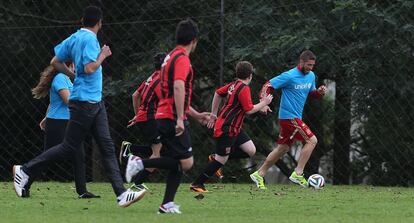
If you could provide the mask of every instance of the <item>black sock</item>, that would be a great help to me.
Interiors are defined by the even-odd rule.
[[[180,161],[172,158],[166,157],[161,157],[159,158],[142,160],[143,164],[145,168],[152,168],[165,169],[173,171],[179,171],[180,169]]]
[[[208,179],[212,177],[217,170],[223,166],[224,165],[215,160],[210,161],[207,166],[204,170],[196,179],[193,183],[195,185],[201,185],[205,183]]]
[[[134,183],[136,184],[134,185],[138,185],[141,184],[146,181],[147,177],[152,173],[146,169],[143,169],[145,170],[139,172],[135,177]]]
[[[239,148],[236,148],[235,150],[231,152],[229,156],[229,160],[235,159],[239,159],[248,158],[251,157],[245,152]]]
[[[130,152],[133,154],[135,154],[140,156],[147,157],[151,156],[152,152],[152,148],[150,146],[146,145],[140,145],[132,144],[130,147]]]
[[[164,198],[162,204],[165,204],[169,202],[174,201],[175,195],[180,184],[182,177],[183,174],[182,171],[170,171],[169,176],[168,174],[166,188]]]

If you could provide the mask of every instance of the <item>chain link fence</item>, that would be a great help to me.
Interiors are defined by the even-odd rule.
[[[318,137],[318,144],[306,168],[305,174],[320,173],[330,182],[336,184],[412,185],[414,181],[414,131],[412,127],[414,123],[414,80],[410,74],[414,69],[413,60],[414,18],[412,12],[414,3],[408,0],[388,1],[381,2],[348,0],[316,0],[310,1],[270,0],[248,1],[226,0],[217,1],[207,0],[189,2],[184,0],[166,1],[99,1],[3,0],[0,6],[0,38],[2,45],[0,53],[1,90],[0,181],[11,180],[11,165],[26,162],[43,151],[43,134],[38,125],[45,113],[49,99],[34,100],[29,90],[37,83],[40,73],[48,64],[53,55],[53,47],[80,27],[80,18],[84,7],[91,4],[101,6],[104,12],[104,26],[98,37],[101,43],[109,45],[114,54],[103,63],[105,101],[107,106],[112,137],[118,146],[124,139],[135,143],[142,143],[136,128],[126,129],[127,121],[133,116],[131,95],[139,85],[152,71],[152,55],[158,52],[168,51],[174,47],[174,35],[176,24],[182,19],[191,17],[198,23],[201,33],[198,49],[191,57],[196,74],[194,84],[193,106],[201,111],[209,111],[214,88],[233,79],[235,63],[240,60],[252,61],[257,73],[251,86],[254,101],[258,102],[258,92],[262,84],[272,77],[294,66],[301,51],[310,48],[318,57],[315,72],[318,76],[317,85],[326,84],[329,90],[328,95],[321,100],[307,100],[303,119]],[[243,182],[248,180],[248,173],[261,163],[274,146],[278,133],[277,116],[278,101],[277,96],[273,105],[273,113],[267,116],[254,115],[247,118],[244,127],[255,143],[258,150],[257,155],[251,160],[229,162],[224,169],[225,181]],[[195,162],[194,168],[186,174],[188,182],[207,164],[207,156],[214,151],[215,145],[211,132],[196,123],[192,123],[192,134]],[[267,180],[275,182],[284,182],[295,166],[302,145],[296,143],[290,153],[277,163],[277,168],[272,168]],[[97,148],[92,139],[88,139],[85,145],[88,179],[95,181],[105,180]],[[68,181],[73,179],[69,162],[52,165],[43,179]],[[158,180],[162,172],[151,179]]]

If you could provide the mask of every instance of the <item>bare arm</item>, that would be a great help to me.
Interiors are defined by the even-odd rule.
[[[189,116],[190,116],[195,119],[197,119],[201,117],[201,113],[196,110],[191,106],[190,107],[189,112]]]
[[[190,116],[195,119],[200,123],[203,125],[207,124],[210,120],[210,113],[208,112],[199,112],[191,106],[190,107],[189,112],[189,116]]]
[[[65,104],[67,105],[69,101],[70,91],[67,89],[62,89],[58,91],[59,95]]]
[[[211,111],[211,115],[216,117],[217,119],[218,109],[220,104],[223,99],[224,98],[219,95],[220,94],[215,93],[213,98]]]
[[[138,91],[135,91],[132,96],[132,100],[134,113],[135,114],[137,113],[141,103],[141,99]]]
[[[184,116],[184,110],[185,90],[185,84],[183,80],[175,80],[174,83],[174,101],[177,114],[177,118],[176,133],[177,136],[182,134],[184,131],[184,122],[183,124]]]
[[[106,58],[110,56],[112,53],[109,47],[109,46],[104,45],[101,49],[101,51],[96,61],[89,63],[84,66],[84,72],[87,74],[91,74],[95,72]]]
[[[44,117],[39,124],[39,127],[42,128],[40,129],[44,131],[45,130],[46,118],[48,112],[50,107],[50,104],[49,104]]]
[[[208,129],[209,128],[213,128],[215,124],[216,118],[217,120],[218,109],[221,102],[223,98],[219,94],[215,93],[213,98],[211,112],[210,119],[207,124]]]
[[[174,101],[177,114],[177,119],[179,119],[183,120],[184,118],[184,109],[185,91],[185,84],[183,80],[175,80],[174,83]]]
[[[140,94],[137,89],[137,91],[134,92],[132,96],[132,100],[134,113],[134,117],[130,120],[128,122],[127,128],[128,128],[136,124],[136,116],[140,106],[141,102]]]
[[[75,75],[74,72],[69,69],[66,65],[66,64],[60,61],[59,60],[56,56],[54,56],[51,61],[50,64],[58,71],[65,74],[66,75],[73,79]]]
[[[253,108],[253,109],[249,110],[251,111],[246,112],[246,114],[253,114],[259,111],[266,106],[271,103],[271,102],[273,98],[273,96],[269,94],[270,95],[267,95],[263,98],[262,99],[260,102],[260,103],[255,104]]]

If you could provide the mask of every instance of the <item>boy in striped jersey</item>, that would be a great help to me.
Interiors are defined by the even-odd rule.
[[[246,114],[252,114],[266,108],[271,102],[274,96],[270,95],[265,96],[260,103],[253,105],[249,85],[252,79],[253,69],[252,64],[246,61],[241,61],[236,66],[236,80],[216,90],[212,104],[212,110],[210,120],[208,124],[209,129],[214,127],[214,137],[217,141],[216,152],[214,159],[210,161],[205,169],[196,179],[191,185],[190,189],[195,192],[207,192],[203,184],[230,159],[248,158],[254,155],[256,151],[255,146],[250,138],[242,129],[242,124]],[[217,118],[217,114],[220,103],[226,97],[226,101]]]
[[[199,30],[197,24],[191,19],[182,20],[177,26],[176,33],[176,46],[166,57],[161,67],[160,77],[161,81],[160,83],[161,93],[155,118],[159,125],[159,131],[161,135],[161,142],[163,145],[162,157],[153,159],[142,159],[137,156],[129,156],[125,177],[128,183],[137,174],[146,168],[156,168],[169,170],[164,197],[159,209],[158,213],[181,214],[180,207],[174,202],[175,196],[183,175],[183,171],[189,171],[193,164],[193,158],[190,134],[190,127],[187,118],[189,115],[202,123],[207,123],[211,114],[198,112],[190,106],[191,102],[194,72],[191,64],[190,55],[196,48],[198,41]]]
[[[159,53],[154,56],[154,72],[144,81],[140,85],[137,90],[133,93],[132,97],[134,114],[136,115],[129,122],[128,128],[136,125],[139,129],[142,136],[147,145],[151,145],[151,148],[145,146],[133,144],[127,141],[122,142],[119,158],[121,164],[124,158],[128,158],[132,154],[144,154],[152,158],[156,158],[160,157],[160,151],[162,146],[158,129],[158,125],[155,116],[158,105],[160,94],[160,74],[161,66],[167,53]],[[142,171],[134,178],[134,186],[138,188],[146,187],[142,183],[144,182],[150,173],[155,170],[150,168]]]

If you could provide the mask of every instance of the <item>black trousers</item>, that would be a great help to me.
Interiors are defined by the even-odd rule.
[[[30,176],[36,176],[47,167],[49,163],[54,162],[78,155],[77,153],[81,153],[82,143],[90,132],[98,144],[102,155],[103,163],[106,172],[115,193],[118,196],[124,192],[123,181],[115,153],[114,143],[110,135],[107,114],[104,102],[94,103],[75,101],[69,101],[70,118],[66,130],[63,142],[55,146],[44,152],[27,163],[23,165],[23,170]]]
[[[68,170],[65,168],[71,167],[73,168],[76,190],[79,195],[83,194],[83,193],[87,192],[86,185],[86,181],[85,155],[83,145],[82,143],[78,153],[73,154],[75,155],[69,159],[66,159],[65,162],[59,165],[60,168],[59,171],[63,171]],[[45,151],[63,142],[64,137],[68,120],[62,119],[55,119],[47,118],[45,123],[44,146]],[[49,171],[51,174],[52,170]]]

